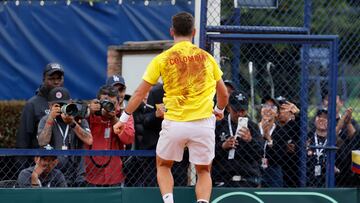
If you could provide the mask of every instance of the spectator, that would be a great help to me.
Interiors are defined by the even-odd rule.
[[[340,139],[338,139],[338,143],[339,149],[337,152],[336,160],[336,164],[339,168],[340,173],[336,176],[336,182],[337,186],[344,187],[352,187],[358,183],[355,183],[353,178],[355,174],[351,171],[351,150],[354,149],[359,142],[359,138],[356,137],[359,133],[360,127],[356,121],[352,118],[352,114],[353,110],[351,107],[346,108],[344,113],[342,116],[341,111],[344,106],[344,102],[338,94],[336,97],[336,118],[337,124],[336,129],[336,133]],[[324,91],[322,98],[322,104],[323,108],[328,108],[328,91]]]
[[[344,102],[338,94],[336,97],[336,118],[338,125],[337,123],[336,131],[339,136],[342,140],[345,140],[349,135],[349,137],[353,137],[358,130],[359,132],[360,127],[352,117],[352,108],[350,107],[347,108],[344,115],[341,115],[341,110],[344,106]],[[328,109],[328,94],[324,94],[322,100],[322,104],[323,108]],[[345,116],[344,120],[340,119]]]
[[[118,100],[116,108],[117,117],[120,117],[120,115],[123,109],[125,109],[126,103],[125,104],[125,99],[126,87],[124,78],[119,74],[115,74],[107,78],[106,85],[115,87],[118,91]]]
[[[236,87],[234,83],[230,80],[224,80],[224,83],[227,89],[228,95],[229,95],[234,91],[236,91]],[[230,109],[229,111],[229,105],[227,105],[224,112],[224,117],[227,117],[229,113]],[[216,101],[215,102],[216,104]]]
[[[34,158],[36,165],[22,170],[19,175],[17,181],[17,187],[25,188],[30,187],[36,188],[37,187],[67,187],[66,181],[64,176],[62,172],[54,167],[58,164],[58,160],[56,156],[37,156]],[[54,149],[49,145],[43,147],[47,150]]]
[[[45,68],[43,72],[43,83],[37,91],[35,96],[28,100],[23,110],[20,121],[20,126],[16,138],[16,148],[39,148],[37,137],[37,127],[39,122],[41,118],[49,112],[48,94],[53,88],[63,86],[64,78],[64,71],[61,65],[56,63],[49,63]]]
[[[324,149],[318,149],[308,148],[307,155],[308,155],[307,172],[308,181],[307,182],[308,186],[313,187],[325,187],[326,158],[326,154]],[[314,146],[318,147],[325,146],[327,143],[328,119],[328,111],[325,109],[319,109],[316,114],[315,121],[315,129],[309,132],[308,137],[307,146]]]
[[[38,148],[39,146],[37,138],[37,130],[38,124],[41,119],[44,115],[48,114],[49,110],[48,98],[48,94],[52,88],[63,86],[64,80],[64,71],[61,65],[57,63],[50,63],[46,65],[43,71],[43,80],[41,86],[36,90],[36,94],[26,102],[21,114],[20,123],[17,133],[16,138],[16,148],[26,149],[33,148]],[[17,163],[19,168],[22,169],[28,167],[33,163],[33,159],[29,159],[25,157],[17,157]]]
[[[298,115],[300,111],[295,104],[292,103],[285,98],[281,96],[276,98],[277,102],[280,106],[278,118],[278,127],[275,131],[275,133],[279,134],[279,138],[286,142],[286,149],[281,154],[283,155],[282,166],[284,178],[284,187],[296,187],[300,186],[299,175],[299,156],[300,150],[299,146],[300,142],[300,119]]]
[[[38,139],[40,147],[49,144],[58,150],[77,149],[83,149],[83,143],[90,145],[92,144],[93,140],[87,121],[84,119],[75,117],[68,112],[64,112],[64,108],[68,104],[72,103],[70,98],[70,94],[66,88],[60,87],[56,87],[49,92],[48,99],[50,106],[50,113],[42,118],[39,123],[38,130]],[[59,168],[64,174],[66,178],[68,186],[82,186],[84,183],[84,173],[85,173],[83,157],[77,156],[61,156],[59,159]]]
[[[97,99],[93,100],[90,105],[90,112],[89,123],[94,141],[86,147],[89,149],[96,150],[121,150],[125,149],[125,145],[133,143],[134,139],[134,125],[132,116],[128,121],[126,128],[122,134],[115,134],[113,130],[113,125],[117,122],[115,106],[118,106],[118,90],[113,86],[103,86],[98,90]],[[123,163],[120,156],[91,156],[86,158],[86,180],[89,185],[96,186],[119,186],[123,185],[125,177],[122,171]],[[114,108],[108,108],[105,106],[111,106]]]
[[[283,187],[283,175],[281,167],[281,159],[283,151],[285,147],[285,143],[284,139],[281,134],[276,132],[279,127],[276,122],[278,114],[279,106],[275,99],[269,96],[265,96],[262,100],[261,116],[261,120],[259,124],[260,132],[264,141],[263,146],[264,151],[261,163],[262,171],[263,175],[262,184],[263,187]]]
[[[144,116],[146,109],[150,107],[147,107],[147,97],[146,97],[133,114],[134,124],[135,134],[134,147],[133,149],[137,150],[144,149],[143,142],[144,135],[145,131],[143,126]],[[154,108],[152,105],[151,108]]]
[[[236,187],[259,187],[261,178],[259,162],[260,163],[262,155],[262,148],[261,143],[259,140],[260,134],[259,129],[257,124],[248,119],[248,127],[242,129],[238,132],[236,132],[238,124],[239,117],[244,117],[248,118],[247,112],[248,106],[248,101],[245,95],[238,91],[235,91],[230,94],[229,101],[229,115],[217,123],[215,132],[216,136],[216,154],[213,163],[213,168],[212,173],[215,186]],[[235,153],[234,158],[230,159],[228,157],[230,149],[235,149]],[[234,137],[236,134],[237,138]]]
[[[237,88],[236,87],[232,81],[230,80],[224,80],[224,83],[227,89],[229,96],[234,90],[235,92]]]

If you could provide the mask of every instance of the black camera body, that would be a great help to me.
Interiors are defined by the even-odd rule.
[[[83,119],[88,117],[89,115],[89,111],[87,103],[79,100],[72,103],[66,104],[61,105],[61,113],[64,113],[65,115],[72,116],[78,119]]]
[[[77,106],[78,112],[76,116],[75,117],[82,119],[89,117],[90,113],[90,109],[88,108],[88,104],[85,102],[81,100],[79,100],[75,102],[76,106]]]
[[[114,103],[111,101],[106,99],[104,100],[100,100],[99,102],[100,106],[100,110],[96,112],[95,111],[95,115],[101,116],[102,114],[102,109],[103,109],[107,112],[111,112],[115,111],[115,103]]]

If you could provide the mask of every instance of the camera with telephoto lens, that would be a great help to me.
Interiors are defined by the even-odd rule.
[[[99,101],[100,105],[100,110],[94,113],[97,115],[100,116],[103,114],[101,113],[102,111],[103,108],[106,112],[113,112],[115,109],[115,105],[112,101],[105,99],[106,100],[101,100]]]
[[[61,105],[61,113],[64,113],[65,115],[72,116],[76,118],[83,119],[89,116],[89,111],[88,107],[86,103],[82,101],[76,101],[73,103],[65,104]]]
[[[61,105],[61,113],[62,113],[68,116],[73,116],[75,117],[78,113],[78,109],[76,104],[74,103],[68,103],[70,104],[65,104]]]

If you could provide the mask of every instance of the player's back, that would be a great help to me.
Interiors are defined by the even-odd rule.
[[[159,60],[160,68],[160,74],[164,84],[165,95],[164,102],[167,109],[165,116],[166,119],[180,121],[187,121],[200,119],[209,117],[212,115],[213,103],[213,99],[215,92],[216,81],[221,78],[221,72],[213,57],[205,51],[197,47],[188,41],[184,41],[175,44],[173,47],[161,54],[154,60]]]

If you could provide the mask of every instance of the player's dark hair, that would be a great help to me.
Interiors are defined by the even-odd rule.
[[[180,36],[190,36],[194,28],[194,20],[193,16],[189,13],[185,12],[182,12],[177,14],[172,17],[172,26],[174,29],[175,35]]]

